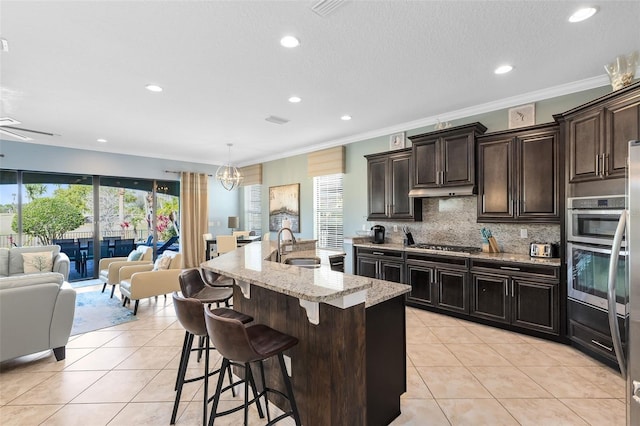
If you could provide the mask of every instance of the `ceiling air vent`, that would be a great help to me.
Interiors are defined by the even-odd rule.
[[[22,123],[10,117],[0,117],[0,126],[11,126],[13,125],[20,124]]]
[[[266,121],[281,125],[289,122],[289,120],[287,119],[275,116],[270,116],[264,119],[266,120]]]
[[[313,12],[322,17],[326,17],[331,13],[337,8],[344,3],[345,0],[320,0],[314,4],[311,8]]]

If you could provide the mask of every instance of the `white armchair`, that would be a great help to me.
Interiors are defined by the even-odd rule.
[[[111,296],[109,297],[113,297],[116,285],[120,283],[120,269],[125,266],[140,265],[148,265],[152,270],[153,262],[153,248],[148,246],[141,245],[136,248],[137,251],[142,253],[142,257],[136,261],[129,261],[127,257],[116,257],[100,259],[99,266],[99,278],[103,283],[102,293],[104,292],[107,285],[112,285]]]
[[[176,291],[180,291],[179,279],[178,277],[182,271],[182,257],[181,253],[170,251],[165,251],[161,257],[171,259],[167,269],[154,269],[154,264],[146,265],[139,265],[123,266],[119,272],[121,280],[120,283],[120,292],[124,298],[123,307],[131,300],[135,301],[133,314],[136,316],[140,299],[167,294]],[[160,262],[156,261],[157,266]]]

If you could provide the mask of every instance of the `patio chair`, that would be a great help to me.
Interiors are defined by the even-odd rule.
[[[165,252],[167,250],[169,250],[172,245],[178,240],[178,236],[172,236],[157,249],[157,254],[158,256]]]
[[[117,257],[127,256],[130,252],[134,250],[135,246],[134,239],[122,239],[114,241],[114,256]]]

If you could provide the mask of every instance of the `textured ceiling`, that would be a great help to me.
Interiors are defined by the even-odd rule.
[[[424,123],[462,109],[491,103],[505,105],[522,95],[556,87],[567,87],[586,80],[593,85],[606,85],[603,65],[621,53],[640,50],[640,1],[600,1],[598,14],[583,23],[570,24],[566,18],[584,3],[571,1],[347,1],[326,18],[312,12],[313,1],[1,1],[0,6],[0,37],[8,39],[10,50],[0,54],[1,116],[9,116],[23,122],[18,126],[58,134],[52,137],[29,134],[35,143],[215,164],[227,161],[227,143],[233,143],[232,162],[245,165],[403,130],[416,123]],[[279,46],[280,37],[294,33],[301,41],[301,46],[292,50]],[[496,76],[492,69],[505,62],[515,65],[513,73]],[[279,126],[264,120],[269,114],[291,120]],[[151,82],[164,87],[163,93],[150,93],[143,87]],[[287,102],[288,97],[295,94],[303,99],[298,105]],[[354,116],[349,122],[339,120],[344,113]],[[99,137],[109,140],[105,145],[95,142]]]

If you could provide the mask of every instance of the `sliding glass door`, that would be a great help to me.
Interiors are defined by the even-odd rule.
[[[72,281],[98,277],[99,259],[106,257],[125,257],[140,244],[152,246],[154,250],[154,257],[166,250],[179,250],[179,182],[126,178],[0,170],[0,247],[58,244],[71,260],[69,280]]]

